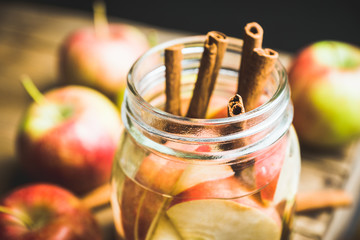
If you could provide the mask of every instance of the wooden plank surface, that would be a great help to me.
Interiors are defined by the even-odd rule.
[[[8,4],[0,3],[0,197],[12,188],[27,181],[22,176],[21,170],[17,165],[15,147],[15,139],[18,123],[26,107],[31,101],[20,84],[19,76],[24,73],[29,74],[39,89],[43,90],[55,84],[57,80],[57,52],[61,43],[70,32],[78,28],[92,24],[92,15],[88,13],[78,12],[62,9],[20,4]],[[360,178],[360,159],[356,160],[360,155],[360,143],[354,143],[342,152],[324,154],[302,151],[302,169],[299,190],[306,191],[329,188],[343,188],[354,194],[354,198],[358,200],[358,193]],[[293,239],[297,240],[308,239],[339,239],[340,235],[346,228],[354,208],[333,210],[329,209],[305,214],[298,214],[295,219]],[[160,42],[191,34],[167,29],[162,29],[120,19],[110,19],[110,21],[123,22],[135,25],[147,34],[156,29]],[[96,216],[101,223],[106,239],[113,239],[112,210],[108,207],[96,212]],[[281,59],[286,66],[289,62],[291,57],[283,52]]]

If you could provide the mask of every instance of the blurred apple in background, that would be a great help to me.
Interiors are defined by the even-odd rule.
[[[341,147],[360,135],[360,47],[341,42],[335,41],[322,41],[314,43],[300,51],[289,70],[289,81],[291,88],[295,112],[294,119],[294,125],[302,143],[309,146],[326,148],[335,147]]]
[[[90,88],[79,86],[66,86],[68,87],[57,88],[37,97],[36,101],[30,105],[19,127],[17,139],[17,152],[24,171],[35,180],[50,181],[61,185],[79,194],[85,193],[109,181],[111,173],[112,162],[119,140],[122,127],[119,111],[111,101],[99,92]]]
[[[94,5],[94,16],[95,22],[94,26],[76,30],[67,37],[60,48],[59,63],[59,73],[61,82],[67,84],[77,84],[84,85],[95,88],[108,96],[114,101],[119,96],[122,100],[122,94],[126,86],[126,78],[130,68],[137,58],[149,48],[149,42],[145,35],[138,29],[132,26],[124,24],[107,24],[104,4],[97,2]]]
[[[88,209],[84,208],[78,198],[68,191],[55,185],[45,184],[34,184],[21,187],[8,194],[0,202],[0,240],[16,240],[20,239],[25,240],[72,240],[76,239],[81,240],[98,240],[102,239],[101,232],[96,220]]]

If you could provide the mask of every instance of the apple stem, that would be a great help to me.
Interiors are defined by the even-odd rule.
[[[0,213],[2,213],[10,215],[16,218],[23,224],[28,228],[30,228],[32,226],[33,222],[29,216],[23,213],[15,211],[12,209],[4,206],[0,206]]]
[[[95,0],[93,5],[94,17],[94,22],[95,32],[96,36],[100,38],[104,38],[109,35],[109,30],[108,21],[106,15],[106,8],[105,3],[101,0]]]
[[[43,94],[40,92],[31,79],[28,75],[24,75],[21,77],[21,81],[26,91],[37,104],[40,104],[45,102],[46,100]]]

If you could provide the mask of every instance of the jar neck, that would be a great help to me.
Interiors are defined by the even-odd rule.
[[[226,161],[256,153],[278,141],[288,130],[292,122],[293,112],[286,72],[281,63],[277,62],[266,90],[270,94],[264,104],[251,111],[237,116],[217,119],[196,119],[172,115],[162,110],[165,99],[165,84],[163,54],[166,47],[179,43],[184,44],[183,54],[184,58],[182,62],[183,70],[183,76],[181,90],[184,103],[190,98],[196,75],[203,49],[204,36],[196,36],[176,40],[159,45],[146,53],[134,64],[128,76],[128,83],[122,108],[122,115],[124,126],[135,141],[150,151],[171,156],[193,159]],[[234,95],[237,84],[237,74],[240,63],[242,41],[234,38],[229,38],[229,43],[222,67],[219,74],[217,86],[212,97],[227,99]],[[204,152],[193,151],[199,146],[205,146],[209,149]],[[224,109],[227,101],[223,101]],[[187,108],[187,103],[181,107]]]

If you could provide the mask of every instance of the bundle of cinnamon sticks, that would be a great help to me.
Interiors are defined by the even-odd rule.
[[[278,57],[278,53],[270,48],[262,49],[263,30],[258,23],[253,22],[246,25],[244,29],[244,37],[243,50],[239,72],[238,84],[236,93],[240,95],[244,103],[244,108],[248,111],[253,109],[257,106],[259,99],[263,93],[267,81],[270,75],[273,70]],[[210,31],[207,35],[196,81],[189,107],[186,116],[193,118],[205,118],[208,107],[216,82],[226,50],[228,40],[226,34],[214,31]],[[177,45],[167,48],[165,52],[166,80],[166,104],[165,111],[176,115],[180,115],[181,107],[180,91],[182,51],[183,46]]]
[[[207,38],[204,45],[204,50],[202,56],[196,81],[191,101],[186,116],[194,118],[203,118],[205,117],[208,106],[222,62],[227,46],[227,38],[223,33],[212,31],[207,34]],[[177,45],[165,49],[166,84],[166,102],[165,111],[176,115],[180,115],[181,110],[180,89],[181,69],[182,51],[183,45]]]

